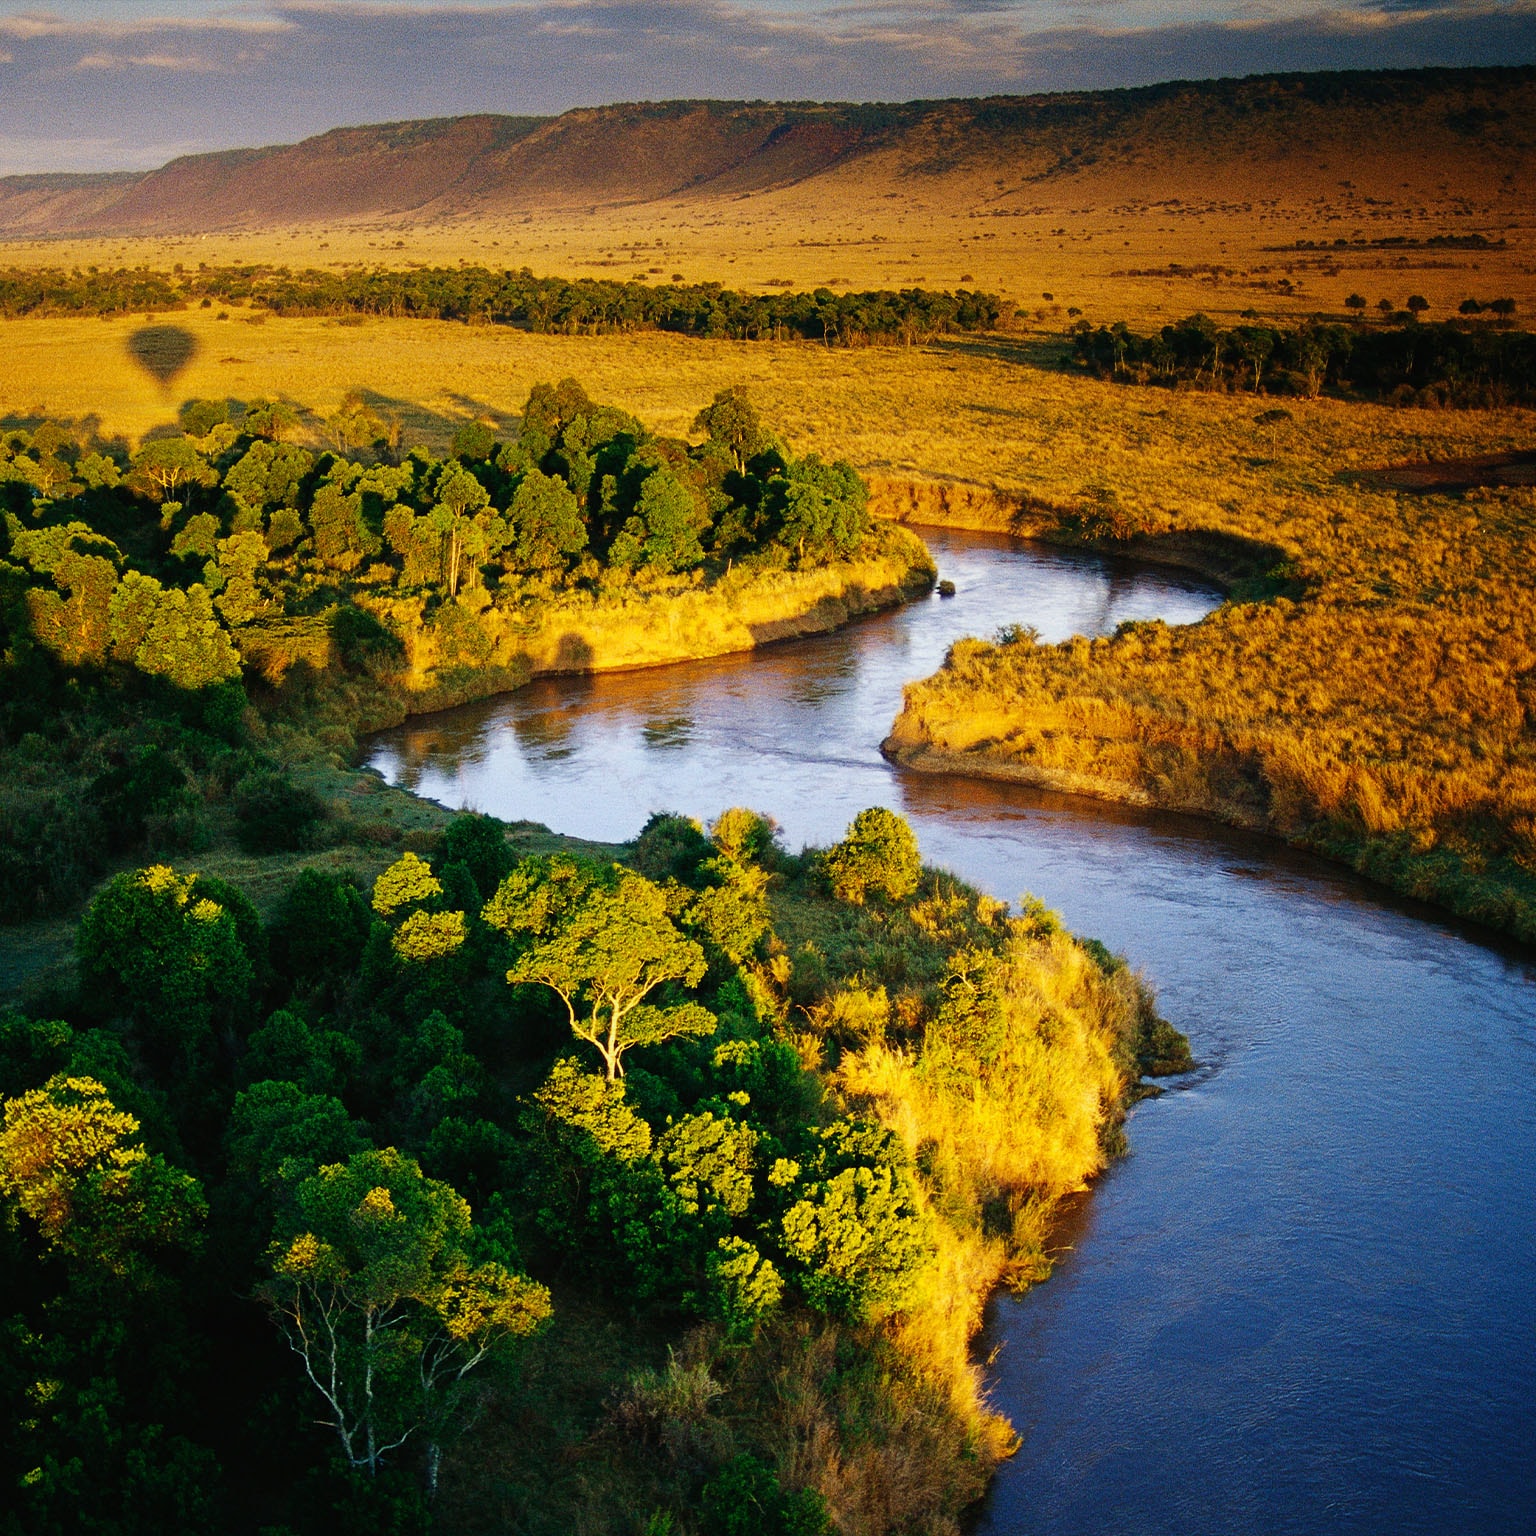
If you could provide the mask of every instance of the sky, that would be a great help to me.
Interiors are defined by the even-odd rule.
[[[150,168],[178,155],[211,149],[290,142],[335,126],[477,112],[541,114],[618,101],[680,98],[887,101],[1120,86],[1285,70],[1536,63],[1536,0],[647,0],[58,0],[46,9],[0,0],[0,174]]]

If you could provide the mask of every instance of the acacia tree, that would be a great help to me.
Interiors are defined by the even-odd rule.
[[[416,1161],[389,1148],[357,1152],[344,1164],[324,1166],[296,1186],[291,1207],[279,1221],[270,1253],[273,1275],[259,1292],[325,1406],[322,1422],[334,1432],[350,1468],[375,1475],[384,1460],[414,1436],[424,1436],[428,1490],[435,1488],[440,1442],[463,1401],[466,1377],[492,1353],[534,1333],[552,1314],[548,1289],[492,1260],[474,1265],[469,1252],[473,1237],[469,1205],[451,1186],[425,1177]]]
[[[708,1035],[718,1023],[710,1011],[691,1001],[660,1007],[646,1000],[669,982],[697,985],[707,969],[703,948],[680,931],[668,913],[665,893],[645,877],[617,865],[597,866],[558,855],[523,860],[505,880],[483,911],[484,921],[510,935],[519,951],[507,978],[510,983],[537,983],[551,988],[565,1003],[573,1035],[597,1048],[610,1081],[623,1075],[622,1058],[627,1050],[683,1035]]]
[[[186,437],[157,440],[146,444],[133,459],[133,478],[160,501],[174,498],[178,492],[199,485],[205,486],[215,483],[217,476],[205,459]]]

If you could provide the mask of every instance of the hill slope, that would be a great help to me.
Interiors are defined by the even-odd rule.
[[[1443,192],[1449,178],[1472,190],[1522,182],[1536,167],[1536,69],[1522,68],[1266,76],[1237,81],[1181,82],[1132,90],[880,106],[755,103],[671,102],[580,109],[546,119],[484,115],[341,129],[292,145],[186,157],[144,175],[0,178],[0,234],[168,234],[365,218],[427,220],[732,197],[810,183],[812,195],[881,179],[907,194],[983,203],[1028,192],[1053,202],[1083,192],[1151,199],[1205,194],[1259,200],[1299,178],[1384,192]]]

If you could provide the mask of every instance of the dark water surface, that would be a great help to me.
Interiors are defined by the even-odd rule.
[[[960,590],[832,635],[735,658],[634,673],[540,682],[517,694],[411,723],[376,740],[371,762],[391,780],[433,798],[598,839],[627,839],[656,808],[708,817],[734,803],[774,814],[792,845],[835,840],[858,809],[884,802],[911,818],[927,856],[1006,899],[1028,889],[1141,966],[1207,1068],[1133,1113],[1131,1157],[1110,1172],[1074,1214],[1068,1252],[1050,1283],[991,1309],[996,1399],[1021,1431],[1022,1450],[1001,1472],[980,1526],[985,1533],[1528,1533],[1536,1524],[1536,965],[1275,845],[1195,822],[997,785],[896,773],[877,754],[907,680],[933,671],[953,638],[1026,622],[1048,639],[1105,632],[1129,617],[1195,621],[1215,600],[1198,582],[975,534],[926,533],[942,571]]]

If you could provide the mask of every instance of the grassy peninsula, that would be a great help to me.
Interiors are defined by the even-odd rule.
[[[1517,449],[1529,440],[1529,412],[1392,413],[1361,404],[1304,399],[1287,408],[1224,392],[1153,395],[1138,412],[1142,457],[1063,497],[1059,467],[1029,474],[1037,493],[897,496],[891,510],[912,519],[997,527],[1195,566],[1229,584],[1231,600],[1194,627],[1128,623],[1112,637],[1038,646],[1026,624],[955,646],[940,673],[909,688],[885,751],[913,768],[985,775],[1216,817],[1318,850],[1395,889],[1526,940],[1536,937],[1536,613],[1529,559],[1536,495]]]

